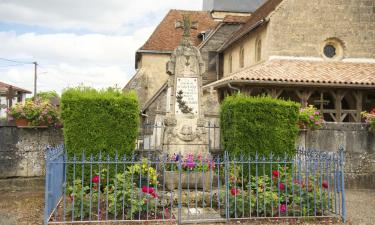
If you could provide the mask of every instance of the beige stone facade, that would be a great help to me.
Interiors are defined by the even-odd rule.
[[[322,57],[322,49],[321,45],[326,39],[333,38],[338,38],[344,43],[344,58],[375,58],[375,0],[284,0],[274,12],[270,16],[270,20],[268,26],[268,50],[267,55],[299,56],[306,57]]]
[[[224,77],[241,70],[239,57],[240,53],[240,48],[243,47],[245,52],[244,67],[248,67],[258,63],[255,59],[256,55],[256,40],[261,38],[262,42],[261,60],[267,60],[272,56],[305,57],[315,57],[323,59],[323,47],[325,42],[331,39],[335,39],[342,43],[343,55],[340,59],[357,59],[361,60],[368,59],[375,59],[375,0],[306,0],[283,0],[272,13],[265,18],[265,23],[260,27],[253,30],[227,48],[223,51],[224,57]],[[232,73],[230,70],[230,56],[232,56]]]
[[[261,51],[260,55],[261,57],[261,61],[265,59],[266,51],[266,44],[265,46],[267,35],[267,26],[263,26],[252,32],[247,36],[243,38],[238,41],[233,45],[224,51],[226,52],[223,53],[224,57],[223,65],[224,71],[224,77],[225,77],[244,68],[251,66],[257,63],[260,63],[256,59],[257,52],[257,48],[256,43],[261,40]],[[244,60],[243,58],[244,65],[242,68],[240,65],[240,49],[243,48],[244,52]],[[232,71],[230,71],[230,55],[232,58]]]
[[[142,53],[142,56],[138,62],[138,70],[136,74],[129,83],[125,86],[124,90],[134,90],[137,94],[142,107],[150,100],[163,85],[168,79],[168,75],[166,72],[166,64],[170,58],[170,54],[154,53]]]

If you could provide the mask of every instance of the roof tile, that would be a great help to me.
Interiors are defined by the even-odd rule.
[[[173,51],[179,44],[183,34],[183,29],[175,29],[175,21],[183,19],[183,14],[189,14],[191,21],[198,21],[198,29],[194,30],[191,30],[191,39],[193,44],[196,46],[202,41],[198,38],[198,34],[201,32],[214,29],[217,24],[217,22],[213,20],[209,12],[203,11],[196,11],[174,10],[170,10],[169,12],[161,22],[150,37],[146,42],[141,48],[141,50],[167,51]]]
[[[258,81],[258,82],[265,81],[271,81],[283,83],[284,82],[311,84],[319,83],[330,84],[333,86],[340,84],[367,86],[375,86],[375,63],[360,63],[337,61],[323,61],[274,59],[247,68],[235,73],[232,75],[210,84],[206,86],[221,86],[229,82]]]

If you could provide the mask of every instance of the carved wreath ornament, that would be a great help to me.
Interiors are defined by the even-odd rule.
[[[181,90],[177,92],[176,101],[177,99],[178,106],[181,112],[185,114],[192,113],[193,109],[187,105],[185,101],[183,99],[183,91]]]

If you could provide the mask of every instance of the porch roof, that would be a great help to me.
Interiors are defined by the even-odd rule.
[[[0,92],[2,93],[6,93],[11,86],[15,92],[16,91],[29,94],[32,93],[31,91],[15,86],[5,83],[0,81]]]
[[[304,60],[292,59],[271,59],[234,73],[229,76],[205,86],[205,88],[213,87],[218,88],[226,86],[230,83],[233,84],[239,83],[246,84],[259,84],[282,85],[295,86],[293,85],[304,86],[321,86],[342,87],[375,88],[375,63],[369,62],[364,63],[356,62],[332,61]]]

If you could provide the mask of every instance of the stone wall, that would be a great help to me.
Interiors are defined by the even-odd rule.
[[[260,52],[261,61],[266,59],[266,53],[268,46],[264,43],[266,43],[268,33],[267,26],[261,26],[239,40],[232,45],[224,51],[224,59],[223,64],[224,70],[223,68],[224,77],[232,75],[234,73],[239,71],[243,69],[259,63],[259,61],[256,61],[256,43],[259,39],[261,42],[261,54]],[[242,69],[240,66],[240,50],[242,46],[244,50],[244,66]],[[230,66],[229,59],[232,55],[232,73],[230,71]]]
[[[56,130],[52,128],[21,128],[0,126],[0,178],[19,177],[28,177],[43,176],[45,172],[44,170],[45,166],[45,150],[47,145],[57,145],[63,143],[63,135],[61,130]]]
[[[347,123],[343,124],[333,123],[326,123],[322,129],[315,131],[301,131],[300,137],[297,145],[307,148],[313,148],[325,151],[337,151],[341,145],[344,149],[345,157],[345,175],[346,180],[345,182],[348,188],[368,188],[375,189],[375,134],[368,132],[368,128],[366,124]]]
[[[139,63],[137,72],[124,88],[123,91],[129,91],[133,90],[136,91],[140,105],[143,107],[156,93],[167,81],[169,76],[166,71],[166,65],[170,58],[170,54],[146,53],[142,53],[141,61]]]
[[[347,58],[375,58],[375,0],[284,0],[276,11],[271,16],[269,26],[268,48],[270,56],[275,55],[291,56],[310,57],[320,57],[322,54],[322,43],[329,38],[339,38],[344,44],[344,56]]]

